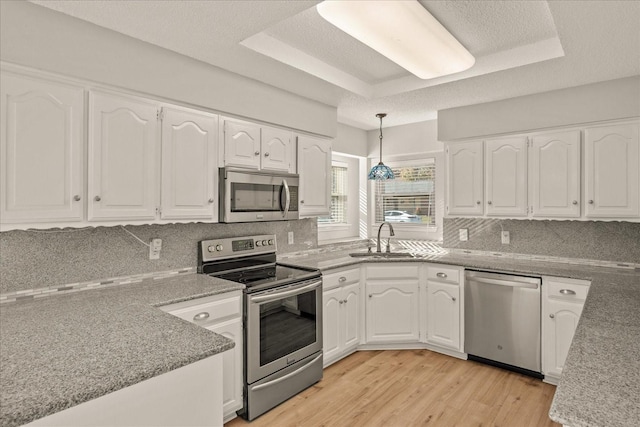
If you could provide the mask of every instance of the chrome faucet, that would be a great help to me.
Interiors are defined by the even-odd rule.
[[[380,226],[378,231],[377,238],[377,244],[376,251],[377,253],[381,253],[380,237],[381,231],[383,227],[385,224],[389,226],[390,233],[389,236],[387,243],[386,252],[389,253],[390,251],[390,237],[395,235],[394,232],[393,228],[391,224],[387,222],[383,222]]]

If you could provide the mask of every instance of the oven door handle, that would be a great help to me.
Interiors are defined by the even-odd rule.
[[[283,212],[283,218],[286,218],[290,208],[290,199],[291,201],[290,194],[290,190],[287,182],[285,178],[284,180],[283,178],[282,183],[286,197]]]
[[[298,374],[312,365],[319,359],[322,357],[322,353],[308,363],[304,365],[292,372],[282,377],[254,387],[253,386],[252,391],[256,391],[273,385],[286,380]]]
[[[322,282],[323,281],[319,280],[305,286],[297,287],[284,291],[262,295],[251,296],[250,301],[252,303],[261,303],[268,302],[284,298],[301,293],[314,288],[321,286]]]

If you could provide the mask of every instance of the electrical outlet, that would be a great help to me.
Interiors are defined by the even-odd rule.
[[[160,258],[160,252],[162,248],[162,240],[160,239],[152,239],[149,248],[149,259],[151,260],[155,260]]]
[[[509,231],[502,231],[501,234],[501,240],[502,244],[510,244],[510,235]]]
[[[294,233],[293,231],[289,231],[288,234],[288,244],[294,244]]]
[[[468,229],[464,228],[465,229],[459,229],[459,240],[462,241],[468,241]]]

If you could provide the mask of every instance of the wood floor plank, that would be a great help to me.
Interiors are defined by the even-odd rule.
[[[475,362],[461,360],[426,350],[359,351],[325,369],[323,380],[250,423],[238,418],[227,423],[225,427],[251,426],[286,427],[341,427],[480,426],[561,426],[548,418],[548,411],[556,388],[536,379]]]

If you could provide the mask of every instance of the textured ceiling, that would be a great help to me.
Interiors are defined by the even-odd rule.
[[[324,103],[337,106],[339,121],[366,129],[377,128],[376,112],[384,111],[389,114],[385,121],[387,127],[435,118],[436,110],[490,101],[640,74],[640,1],[420,1],[476,58],[476,64],[470,70],[450,76],[425,81],[418,79],[361,43],[350,38],[324,21],[315,10],[316,1],[157,1],[153,0],[139,1],[80,1],[32,0],[32,2],[93,23]]]

